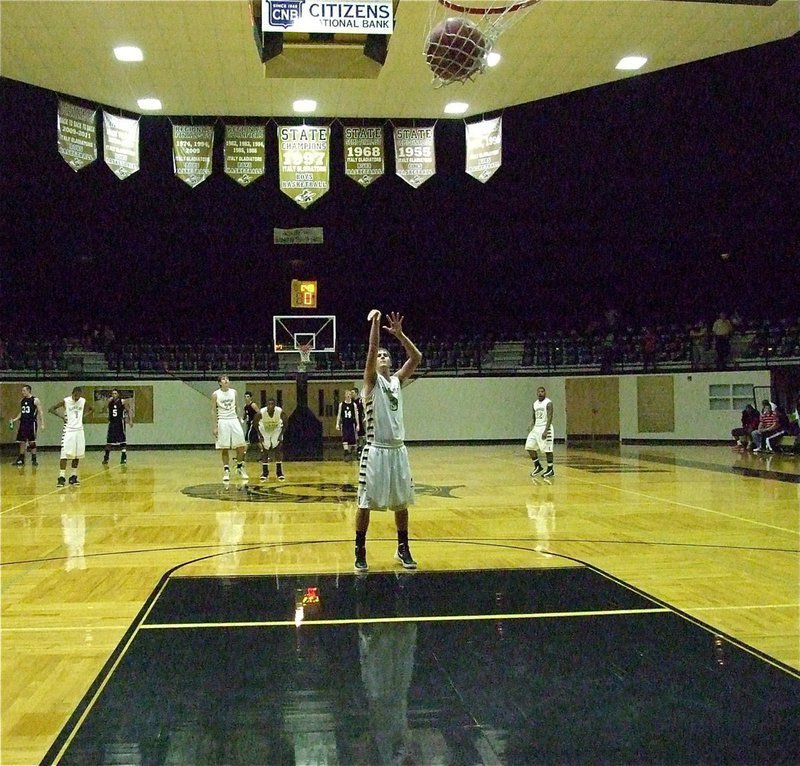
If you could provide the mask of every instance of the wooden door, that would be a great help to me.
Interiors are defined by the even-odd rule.
[[[583,377],[566,379],[566,428],[567,440],[592,440],[603,439],[618,440],[620,432],[619,403],[619,382],[617,377]]]

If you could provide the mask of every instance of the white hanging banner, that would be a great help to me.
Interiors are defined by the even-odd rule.
[[[224,172],[242,186],[247,186],[265,173],[265,126],[231,125],[226,125],[225,130],[224,155]]]
[[[384,134],[383,126],[363,127],[346,127],[344,129],[344,146],[345,174],[360,184],[365,187],[384,174],[385,164]]]
[[[193,189],[212,174],[212,165],[214,134],[213,126],[207,125],[173,125],[173,161],[175,175]]]
[[[64,159],[76,172],[90,164],[97,158],[97,144],[95,120],[96,116],[96,111],[78,106],[68,102],[60,100],[58,104],[57,124],[58,142],[59,153]]]
[[[329,190],[329,148],[330,128],[326,126],[279,126],[277,130],[279,149],[279,178],[280,190],[305,209]]]
[[[419,128],[394,127],[394,135],[396,174],[416,189],[436,173],[436,168],[434,134],[434,126]]]
[[[119,179],[124,180],[139,170],[139,120],[116,116],[103,111],[103,140],[104,160],[106,164]]]
[[[499,169],[502,163],[502,117],[492,119],[466,125],[466,173],[484,183]]]

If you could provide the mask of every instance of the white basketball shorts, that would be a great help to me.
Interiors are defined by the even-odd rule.
[[[382,447],[371,444],[367,444],[362,452],[359,472],[358,507],[362,509],[379,510],[400,510],[414,504],[415,499],[413,481],[406,447]]]
[[[246,443],[242,426],[238,418],[226,418],[218,420],[216,449],[233,449],[246,447]]]
[[[259,424],[259,431],[263,441],[265,451],[266,450],[277,448],[280,442],[279,440],[282,432],[282,428],[277,428],[270,431],[265,431]]]
[[[531,451],[542,451],[548,453],[553,452],[553,447],[554,439],[552,425],[546,434],[544,426],[536,426],[530,432],[527,437],[525,445],[525,449]]]
[[[60,459],[79,459],[84,457],[85,453],[85,435],[83,429],[79,430],[64,430],[62,437]]]

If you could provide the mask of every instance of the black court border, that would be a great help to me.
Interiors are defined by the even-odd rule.
[[[98,697],[103,687],[126,652],[155,602],[164,590],[173,574],[184,567],[202,561],[229,554],[233,551],[228,550],[185,561],[167,570],[148,596],[134,619],[40,762],[40,766],[52,766],[57,763]],[[704,630],[721,637],[742,650],[800,680],[800,671],[682,611],[615,576],[576,557],[544,551],[554,557],[573,562],[663,608]],[[455,540],[444,538],[415,539],[415,542],[442,543],[511,549],[537,554],[542,552],[521,545],[511,545],[494,542]],[[290,546],[326,543],[331,541],[305,541],[288,544]],[[257,545],[235,549],[241,552],[273,546]],[[286,576],[299,577],[319,573],[307,572],[297,572]],[[459,572],[488,571],[484,568],[458,569]],[[430,570],[429,574],[447,573],[447,570]]]

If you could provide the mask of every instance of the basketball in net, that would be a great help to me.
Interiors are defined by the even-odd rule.
[[[479,27],[468,18],[450,17],[435,25],[429,33],[426,44],[426,60],[434,75],[444,83],[468,80],[473,75],[483,70],[491,45]]]

